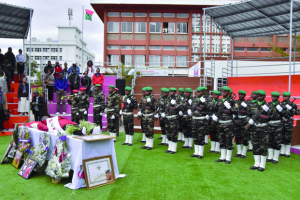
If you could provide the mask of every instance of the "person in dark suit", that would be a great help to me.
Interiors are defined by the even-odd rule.
[[[44,108],[45,102],[44,97],[40,95],[38,90],[36,90],[35,89],[34,94],[31,105],[31,109],[33,112],[35,119],[35,121],[40,121],[41,119],[44,115]]]

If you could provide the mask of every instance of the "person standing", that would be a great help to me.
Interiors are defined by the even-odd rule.
[[[94,74],[93,63],[90,59],[87,63],[87,68],[88,78],[89,76],[92,80]]]
[[[0,64],[1,66],[4,61],[4,54],[3,56],[2,52],[0,47]]]
[[[29,113],[29,84],[27,82],[27,78],[24,77],[22,81],[23,82],[19,84],[18,93],[18,97],[19,101],[18,106],[18,112],[20,112],[20,115],[26,115],[26,113]]]
[[[70,85],[71,91],[71,95],[73,94],[73,90],[77,89],[77,90],[79,89],[79,85],[80,79],[79,75],[77,74],[75,69],[73,69],[72,73],[69,78]]]
[[[213,124],[214,123],[218,122],[217,129],[218,129],[219,139],[221,151],[221,157],[215,162],[226,162],[224,163],[229,164],[231,163],[231,159],[233,147],[233,115],[237,116],[238,112],[238,106],[235,102],[230,96],[230,87],[224,85],[221,89],[223,94],[223,98],[219,100],[215,108],[219,111],[216,114],[212,115]]]
[[[117,137],[117,124],[118,116],[119,110],[118,112],[119,106],[118,98],[119,99],[118,95],[115,94],[115,88],[113,85],[109,85],[109,93],[107,97],[106,98],[106,102],[105,117],[107,118],[107,122],[108,130],[110,134],[110,136]],[[113,140],[116,141],[116,138]]]
[[[8,111],[7,99],[6,94],[7,93],[2,92],[2,88],[3,86],[4,85],[0,84],[0,131],[3,132],[4,132],[4,113]]]
[[[44,114],[44,110],[45,102],[44,97],[40,95],[38,90],[36,90],[33,92],[34,94],[31,105],[31,109],[34,115],[35,119],[35,121],[41,121],[42,118]]]
[[[162,142],[159,144],[157,145],[163,145],[167,144],[167,140],[165,126],[165,119],[161,117],[161,114],[164,113],[166,101],[168,97],[169,91],[169,89],[165,88],[161,88],[162,94],[158,99],[157,106],[157,114],[155,116],[156,119],[159,119],[159,123],[161,128],[161,134],[162,132],[161,138],[162,136]]]
[[[250,101],[249,99],[247,103],[250,110],[249,110],[250,112],[251,108],[256,106],[257,100],[257,93],[256,91],[252,91],[251,94],[251,96]],[[255,126],[251,126],[249,129],[249,136],[251,137],[252,132],[255,131]],[[253,146],[250,139],[249,142],[249,147],[247,151],[249,151],[247,152],[253,151]]]
[[[90,104],[89,94],[88,96],[86,93],[86,88],[82,87],[80,88],[79,103],[78,101],[79,105],[79,120],[81,121],[83,120],[88,121],[88,111]]]
[[[297,105],[290,101],[291,93],[289,92],[283,92],[283,99],[282,106],[286,108],[287,108],[287,116],[284,117],[283,122],[283,129],[282,136],[281,147],[280,156],[284,156],[287,158],[291,157],[290,156],[290,150],[293,132],[293,124],[294,118],[293,120],[294,115],[300,115],[300,111]]]
[[[6,92],[11,92],[11,72],[10,67],[11,69],[11,64],[10,64],[8,59],[5,55],[4,60],[4,61],[1,66],[1,70],[5,73],[6,80],[8,91]]]
[[[208,89],[207,87],[203,87],[204,89],[204,93],[203,98],[205,98],[208,103],[210,104],[213,102],[211,102],[212,100],[209,95],[208,93]],[[206,127],[205,136],[204,140],[205,138],[205,145],[208,145],[208,143],[209,129],[208,131],[209,127],[207,125]]]
[[[47,66],[44,67],[44,71],[45,75],[49,74],[49,70],[50,70],[50,74],[54,74],[54,67],[52,66],[51,61],[48,61]]]
[[[66,61],[64,64],[64,67],[62,71],[64,75],[64,78],[68,80],[69,79],[69,75],[70,75],[68,71],[68,64]]]
[[[73,61],[72,66],[68,69],[68,73],[71,74],[73,74],[73,70],[75,70],[77,75],[81,74],[80,73],[80,70],[78,66],[77,66],[75,61]]]
[[[59,61],[56,61],[54,68],[54,76],[56,80],[59,76],[59,72],[60,73],[63,71],[61,66],[59,65]]]
[[[141,109],[143,106],[144,101],[146,97],[146,87],[142,88],[142,98],[140,100],[139,107],[139,111],[141,111]],[[142,120],[141,121],[141,129],[143,134],[142,141],[141,139],[140,143],[146,143],[146,137],[145,132],[143,128],[143,118],[142,118],[138,116],[138,119]]]
[[[22,54],[22,49],[19,49],[19,53],[16,57],[17,68],[18,74],[19,83],[21,83],[23,78],[24,71],[26,62],[26,56]]]
[[[49,103],[53,103],[53,96],[54,86],[55,78],[54,80],[54,75],[52,74],[50,69],[48,69],[48,71],[46,75],[45,74],[44,82],[46,85],[48,92],[48,99]]]
[[[14,73],[16,65],[16,59],[11,47],[9,47],[7,53],[5,55],[6,58],[8,58],[9,62],[11,65],[10,71],[11,77],[11,79],[9,79],[13,82],[11,83],[14,83]]]
[[[143,120],[143,130],[145,133],[146,138],[146,142],[145,146],[141,147],[141,149],[153,150],[154,134],[154,117],[157,107],[157,101],[153,95],[152,92],[153,91],[152,87],[147,87],[145,88],[146,92],[145,91],[146,95],[144,99],[143,98],[142,108],[139,108],[138,114],[138,118],[142,118]]]
[[[93,93],[93,111],[94,123],[100,126],[100,127],[102,131],[102,119],[105,107],[105,97],[102,91],[101,85],[100,84],[96,84],[95,87],[95,89]]]
[[[2,84],[2,91],[3,93],[7,93],[7,89],[6,78],[4,73],[1,69],[0,71],[0,84]]]
[[[182,116],[179,116],[178,132],[178,141],[180,141],[184,142],[183,128],[183,124],[185,120],[186,119]],[[184,94],[184,90],[185,92],[184,88],[179,88],[178,91],[178,95],[176,101],[180,104],[181,101],[184,101],[185,97]]]
[[[64,73],[60,72],[58,77],[55,82],[56,93],[57,101],[57,111],[56,115],[59,115],[60,113],[60,104],[62,100],[62,105],[63,113],[61,114],[66,115],[66,108],[65,99],[61,97],[66,96],[66,90],[68,83],[68,82],[65,78],[64,80],[63,74]]]
[[[82,87],[85,87],[86,89],[86,93],[89,95],[90,90],[92,81],[91,80],[91,79],[88,75],[87,71],[84,72],[84,77],[81,78],[81,83]]]
[[[126,86],[125,89],[125,95],[126,95],[123,101],[124,107],[120,111],[120,115],[123,115],[123,122],[126,136],[126,140],[125,141],[122,145],[125,145],[132,146],[133,141],[134,129],[134,119],[133,110],[137,109],[137,107],[138,107],[136,98],[133,96],[132,96],[131,92],[132,88],[128,86]]]
[[[76,90],[73,90],[73,95],[69,97],[67,101],[70,106],[71,104],[71,118],[72,122],[77,122],[75,123],[79,124],[79,99],[78,92],[80,91]]]
[[[104,78],[103,74],[100,73],[100,69],[98,68],[97,67],[96,72],[93,76],[92,79],[93,85],[100,84],[102,87],[104,82]]]

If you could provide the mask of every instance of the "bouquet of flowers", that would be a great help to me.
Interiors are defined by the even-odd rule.
[[[56,144],[54,150],[54,151],[46,169],[46,174],[55,179],[58,179],[65,178],[69,177],[69,172],[71,168],[71,155],[69,152],[67,142],[67,134],[62,132],[58,132],[57,137]]]
[[[67,125],[66,126],[66,130],[65,130],[68,135],[73,135],[73,132],[76,131],[81,131],[81,127],[80,129],[77,125],[73,125],[69,124]]]
[[[39,143],[33,151],[31,148],[32,154],[29,154],[28,158],[29,158],[37,162],[36,167],[35,165],[34,171],[36,171],[41,167],[42,167],[46,159],[48,150],[49,149],[50,141],[50,135],[47,134],[47,132],[45,132],[41,134],[39,138]]]
[[[93,133],[93,129],[97,126],[95,124],[88,121],[81,121],[81,124],[80,122],[79,126],[81,129],[86,128],[86,135],[91,135]]]
[[[25,159],[27,158],[28,154],[30,154],[33,152],[30,150],[31,142],[31,135],[30,135],[27,127],[25,126],[22,126],[18,127],[18,142],[17,149],[23,153]]]

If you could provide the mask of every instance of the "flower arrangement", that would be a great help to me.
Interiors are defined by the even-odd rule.
[[[23,153],[24,157],[24,159],[26,159],[28,155],[32,153],[32,150],[30,150],[31,144],[31,135],[30,135],[27,127],[25,126],[21,126],[19,127],[18,128],[18,140],[17,149]]]
[[[66,133],[58,132],[57,137],[56,144],[54,148],[54,151],[46,169],[46,174],[55,179],[58,179],[65,178],[69,177],[69,172],[71,168],[71,155],[69,152],[67,144],[67,135]]]
[[[81,121],[81,124],[80,122],[79,126],[82,130],[85,126],[86,130],[86,135],[91,135],[93,130],[96,126],[95,124],[88,121]]]
[[[73,132],[76,131],[77,131],[82,129],[80,128],[79,127],[74,125],[69,124],[67,125],[66,126],[66,130],[65,130],[68,135],[73,135]]]

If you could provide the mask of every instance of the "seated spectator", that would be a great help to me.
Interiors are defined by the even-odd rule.
[[[90,59],[87,63],[87,68],[88,76],[89,78],[90,76],[91,80],[94,74],[93,63]]]
[[[18,75],[19,83],[21,83],[23,78],[24,71],[26,62],[26,57],[23,53],[22,55],[22,49],[19,49],[19,53],[16,57],[17,67]]]
[[[48,90],[48,99],[49,103],[53,103],[53,97],[54,83],[55,79],[54,81],[54,75],[52,74],[50,69],[49,69],[45,77],[44,82],[45,83]]]
[[[86,94],[90,94],[89,93],[91,87],[91,83],[92,83],[91,79],[88,75],[87,71],[84,72],[84,77],[81,78],[81,83],[82,87],[85,87],[86,89]]]
[[[64,76],[64,78],[68,80],[69,78],[70,73],[68,71],[68,65],[66,61],[64,64],[64,68],[62,72],[63,72]]]
[[[94,74],[92,79],[93,85],[99,84],[103,87],[104,78],[103,74],[100,73],[100,69],[98,67],[95,74]]]
[[[3,132],[4,132],[4,113],[8,111],[7,100],[6,95],[7,94],[3,92],[2,89],[3,85],[1,83],[0,86],[0,131]]]
[[[54,75],[55,79],[59,77],[59,73],[63,71],[61,66],[59,65],[59,61],[56,61],[54,68],[54,72],[55,70]]]
[[[66,96],[66,90],[68,83],[67,79],[64,78],[62,72],[60,72],[58,77],[55,82],[56,93],[57,103],[57,111],[56,115],[59,115],[60,113],[60,104],[62,100],[63,113],[64,115],[66,114],[65,111],[66,110],[65,99],[61,98],[64,96]]]
[[[47,74],[48,74],[48,70],[50,70],[51,74],[54,74],[54,68],[51,63],[51,61],[48,61],[48,65],[44,67],[44,73]]]
[[[31,105],[31,109],[34,115],[35,119],[35,121],[40,121],[41,119],[44,115],[44,110],[45,102],[44,97],[40,95],[38,90],[35,90],[33,93],[34,96],[33,97]]]
[[[9,62],[8,57],[7,59],[5,55],[4,60],[4,61],[1,66],[1,70],[5,73],[6,80],[8,91],[6,92],[11,92],[11,72],[10,67],[11,69],[11,64]]]
[[[3,88],[2,86],[2,91],[3,93],[7,93],[7,89],[6,78],[4,73],[1,69],[0,71],[0,84],[2,84]]]
[[[73,69],[72,73],[69,78],[70,85],[71,91],[71,95],[73,94],[73,90],[76,89],[78,90],[79,88],[80,78],[78,74],[77,74],[75,69]]]
[[[22,81],[23,82],[19,84],[18,93],[18,97],[19,101],[18,106],[18,113],[19,111],[21,116],[24,115],[29,112],[29,84],[27,82],[27,78],[24,77]]]
[[[73,70],[75,69],[78,76],[80,74],[80,70],[78,66],[77,67],[75,60],[72,65],[69,69],[69,71],[68,69],[69,74],[73,74]]]

